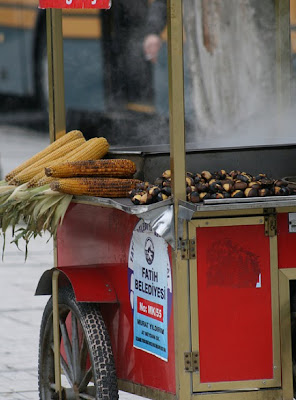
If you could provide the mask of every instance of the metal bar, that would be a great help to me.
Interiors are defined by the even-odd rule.
[[[249,216],[247,217],[237,217],[233,218],[225,217],[227,218],[207,219],[198,219],[194,220],[195,227],[204,228],[220,227],[233,226],[257,225],[264,225],[264,217],[262,216]]]
[[[182,1],[178,0],[168,0],[167,4],[168,6],[167,12],[168,16],[168,51],[169,85],[169,97],[170,143],[170,162],[172,174],[172,186],[174,198],[175,220],[175,226],[176,240],[178,240],[177,222],[178,204],[179,199],[185,200],[186,196],[185,177],[185,127],[184,104],[184,81],[183,58],[183,24]]]
[[[288,196],[269,196],[263,197],[241,198],[236,198],[214,199],[209,199],[203,200],[204,205],[218,204],[249,203],[262,202],[260,203],[272,202],[272,201],[277,203],[280,201],[287,201],[292,202],[290,201],[296,200],[296,196],[294,195],[290,195]]]
[[[186,196],[185,177],[186,173],[185,158],[185,127],[184,104],[184,82],[183,59],[183,15],[182,0],[167,0],[168,44],[169,99],[170,141],[170,166],[172,173],[172,184],[174,211],[175,251],[173,252],[172,265],[174,288],[173,294],[174,310],[175,342],[176,397],[178,399],[190,398],[190,374],[187,374],[184,369],[184,352],[191,351],[190,334],[190,321],[189,296],[184,296],[189,290],[188,261],[181,259],[181,253],[178,249],[178,243],[183,239],[187,239],[187,227],[185,222],[179,224],[178,215],[179,208],[178,205],[179,200],[185,200]]]
[[[49,125],[50,141],[52,142],[66,133],[65,112],[64,89],[64,73],[63,50],[62,19],[62,9],[46,9],[47,27],[47,43],[48,65],[49,101]]]
[[[256,201],[248,203],[235,203],[229,204],[201,205],[197,204],[193,210],[189,204],[188,208],[183,202],[182,206],[192,211],[197,212],[221,211],[226,211],[231,214],[234,210],[241,210],[241,212],[245,212],[247,210],[258,210],[274,208],[280,213],[281,208],[286,210],[286,212],[292,212],[287,209],[291,209],[296,206],[295,201],[279,201],[275,200],[272,202],[256,202]]]
[[[278,245],[277,236],[276,235],[269,237],[270,249],[270,269],[271,291],[272,322],[273,354],[273,379],[275,386],[280,387],[282,378],[284,381],[284,376],[282,376],[280,367],[281,361],[281,353],[280,348],[281,344],[280,331],[280,318],[279,299],[279,295],[278,256]],[[283,393],[285,390],[284,385],[282,385]]]
[[[267,388],[263,390],[237,391],[232,391],[234,392],[227,391],[216,393],[212,393],[204,394],[200,395],[199,393],[194,393],[187,399],[194,400],[198,400],[202,399],[207,400],[293,400],[293,397],[288,398],[284,398],[282,389],[274,388],[269,389]]]
[[[279,270],[279,291],[280,313],[280,324],[281,346],[282,380],[283,396],[283,400],[288,400],[293,399],[293,382],[292,357],[291,324],[290,299],[290,279],[296,279],[296,272],[295,268],[288,269],[290,270],[285,269]]]
[[[58,293],[58,284],[59,270],[54,270],[52,277],[52,288],[53,310],[53,327],[54,349],[54,355],[55,377],[55,385],[56,393],[58,393],[58,400],[62,400],[61,374],[60,357],[60,339],[59,320],[59,316]]]
[[[281,113],[291,105],[291,61],[290,38],[290,0],[275,0],[276,18],[276,86],[277,98],[278,112]]]

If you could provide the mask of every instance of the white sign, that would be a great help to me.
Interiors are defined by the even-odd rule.
[[[131,306],[133,310],[134,320],[134,339],[133,341],[134,347],[150,353],[167,361],[168,359],[168,324],[172,303],[172,286],[170,262],[168,252],[168,245],[165,240],[155,233],[147,223],[140,221],[134,230],[130,246],[129,259],[128,263],[130,284],[129,285]]]

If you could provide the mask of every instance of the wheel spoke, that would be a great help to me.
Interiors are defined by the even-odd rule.
[[[66,377],[71,387],[73,387],[74,386],[74,382],[73,377],[70,370],[68,365],[67,363],[62,356],[60,356],[61,366],[63,370],[64,374]]]
[[[62,356],[61,354],[60,356],[60,361],[63,372],[66,377],[67,380],[71,387],[74,385],[72,376],[71,372],[67,363]],[[54,355],[54,345],[52,342],[51,347],[50,345]],[[54,381],[51,385],[51,388],[54,389],[55,389],[55,385]]]
[[[72,325],[72,354],[73,358],[72,361],[74,377],[74,381],[77,383],[80,381],[81,377],[81,371],[79,361],[79,339],[77,321],[76,317],[73,312],[71,315]]]
[[[88,350],[86,340],[84,335],[83,334],[82,342],[80,350],[80,355],[79,359],[80,359],[79,363],[81,371],[81,374],[80,379],[82,379],[82,371],[83,373],[86,369],[86,365],[88,353]]]
[[[65,322],[60,320],[60,325],[62,336],[63,341],[67,359],[68,366],[71,374],[72,380],[74,383],[74,377],[72,361],[72,348],[68,333]]]
[[[92,372],[92,368],[91,366],[85,374],[79,386],[79,390],[80,392],[85,390],[92,377],[93,373]]]

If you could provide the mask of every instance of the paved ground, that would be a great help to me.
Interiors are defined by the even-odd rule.
[[[39,279],[43,271],[52,267],[52,242],[47,243],[46,238],[35,240],[30,247],[28,260],[24,264],[24,252],[17,250],[15,245],[7,243],[4,261],[0,262],[0,382],[0,399],[22,400],[27,399],[38,400],[37,383],[38,345],[39,327],[43,310],[47,300],[47,296],[35,297],[34,292]],[[1,246],[4,241],[0,237]]]
[[[37,376],[38,354],[39,328],[43,309],[47,301],[48,296],[35,297],[34,295],[37,284],[43,272],[47,269],[52,268],[53,262],[52,242],[48,237],[38,238],[29,244],[29,254],[26,264],[24,260],[24,249],[18,250],[14,244],[10,244],[10,238],[6,238],[6,248],[4,260],[1,261],[1,250],[0,254],[0,400],[22,400],[26,399],[35,400],[39,399],[37,388]],[[0,125],[0,166],[2,170],[2,177],[21,162],[46,146],[49,141],[46,135],[22,129]],[[120,392],[120,400],[139,400],[143,398]],[[2,248],[4,238],[0,236],[0,249]]]

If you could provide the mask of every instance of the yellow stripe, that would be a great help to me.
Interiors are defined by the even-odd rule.
[[[96,39],[100,38],[102,34],[100,21],[98,17],[75,17],[65,16],[63,19],[63,34],[64,38],[87,39]]]
[[[2,7],[0,11],[0,24],[2,27],[19,28],[31,29],[35,26],[36,16],[36,11],[32,10],[22,10],[22,12],[17,11],[11,8]]]
[[[36,11],[32,10],[23,10],[22,14],[23,18],[21,22],[21,28],[26,29],[32,29],[35,27],[37,15],[37,9]]]
[[[0,0],[0,4],[14,6],[34,6],[37,8],[39,4],[39,1],[37,0],[12,0],[14,1],[8,0]]]
[[[10,8],[1,8],[0,15],[0,25],[7,27],[19,27],[21,23],[20,14],[15,12],[16,11]]]
[[[63,30],[65,38],[86,39],[97,39],[101,37],[101,24],[97,10],[83,10],[83,14],[87,14],[88,16],[83,17],[80,12],[79,16],[74,14],[78,14],[77,10],[73,10],[76,12],[65,13],[63,20]],[[0,7],[0,26],[10,28],[33,29],[35,27],[38,8],[32,10],[23,8],[15,9],[11,7]],[[32,4],[32,0],[28,0],[30,1]]]
[[[292,25],[295,25],[296,23],[296,1],[294,0],[290,0],[290,21]]]
[[[291,49],[293,54],[295,54],[296,52],[296,32],[292,31],[291,34]]]

